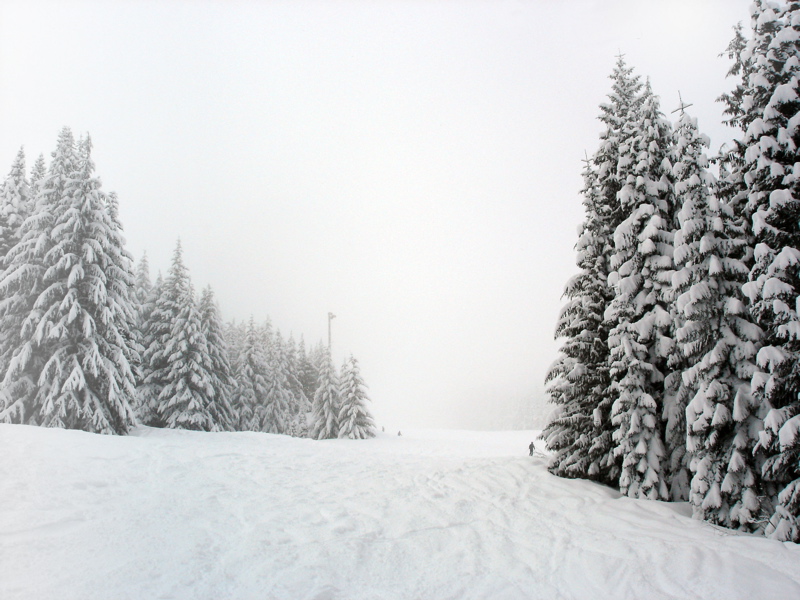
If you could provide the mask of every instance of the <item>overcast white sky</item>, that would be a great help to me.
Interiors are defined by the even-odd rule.
[[[352,352],[361,361],[379,423],[391,428],[418,426],[480,427],[510,420],[520,404],[543,402],[543,378],[558,349],[552,337],[564,283],[574,271],[576,228],[582,219],[580,160],[598,146],[598,107],[610,89],[608,77],[620,50],[639,75],[649,76],[666,114],[677,107],[679,90],[716,148],[733,134],[720,125],[721,107],[713,99],[731,87],[723,52],[737,20],[748,24],[748,0],[400,1],[269,2],[177,1],[52,2],[0,0],[0,170],[6,174],[21,144],[31,165],[40,152],[48,159],[62,125],[93,136],[95,161],[106,190],[118,192],[129,249],[138,260],[146,249],[153,274],[167,270],[176,240],[180,237],[195,286],[213,285],[226,320],[271,317],[276,328],[315,343],[326,336],[327,313],[332,310],[335,359]]]

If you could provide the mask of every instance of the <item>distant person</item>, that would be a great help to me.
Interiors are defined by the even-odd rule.
[[[535,446],[534,447],[534,442],[531,442],[529,446],[529,455],[532,456],[533,456],[533,454]]]
[[[385,432],[385,426],[382,426],[382,432]]]
[[[401,432],[399,430],[397,435],[400,436],[401,436]]]

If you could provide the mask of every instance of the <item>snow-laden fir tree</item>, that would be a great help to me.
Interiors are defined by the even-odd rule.
[[[31,188],[25,176],[25,156],[21,148],[15,159],[10,172],[0,187],[0,278],[10,262],[9,252],[20,240],[22,229],[22,224],[30,212],[32,207]],[[4,377],[15,349],[14,343],[17,338],[10,332],[5,332],[7,339],[0,339],[0,382]],[[21,403],[13,401],[11,397],[5,399],[0,385],[0,415],[4,414],[4,410],[7,406],[11,411],[6,418],[13,420],[11,412],[16,413],[24,408]],[[0,423],[4,419],[0,416]]]
[[[317,388],[312,403],[311,421],[309,425],[309,437],[317,440],[337,438],[339,434],[339,413],[340,409],[339,386],[339,378],[331,358],[330,351],[325,351],[321,363]]]
[[[126,318],[127,326],[120,330],[125,342],[122,347],[127,351],[126,358],[134,374],[134,383],[138,386],[141,363],[141,356],[144,350],[138,331],[139,308],[140,308],[136,291],[136,274],[131,279],[131,272],[134,262],[134,257],[127,249],[121,221],[119,215],[119,202],[116,192],[112,191],[105,196],[107,210],[114,230],[120,234],[109,240],[109,253],[121,257],[121,261],[127,265],[129,270],[125,275],[112,273],[108,278],[109,285],[118,294],[124,294],[129,300]],[[135,410],[137,400],[135,396],[132,401]]]
[[[346,359],[342,367],[340,381],[340,394],[339,427],[338,438],[367,439],[375,436],[375,428],[374,421],[367,407],[368,397],[366,393],[366,386],[360,374],[360,369],[356,359],[352,355]]]
[[[609,415],[611,402],[609,366],[608,327],[604,314],[613,296],[607,282],[610,235],[608,224],[598,213],[598,205],[603,199],[597,185],[597,172],[588,159],[584,175],[584,204],[586,216],[576,248],[578,255],[577,262],[580,272],[567,283],[564,294],[569,300],[561,312],[556,328],[556,338],[564,338],[559,356],[547,374],[549,401],[557,405],[556,412],[541,434],[552,454],[549,467],[554,474],[564,477],[590,478],[614,484],[619,473],[611,449],[612,445]]]
[[[316,389],[319,373],[316,360],[313,351],[307,352],[303,336],[301,336],[298,348],[297,360],[298,366],[298,375],[304,394],[309,401],[313,399]]]
[[[291,422],[289,430],[290,435],[297,437],[307,437],[308,431],[307,418],[312,406],[305,393],[301,380],[300,364],[297,344],[291,334],[284,346],[287,364],[287,370],[288,388],[292,397],[291,410]]]
[[[37,413],[36,421],[43,426],[77,428],[96,432],[123,434],[135,421],[130,402],[134,392],[133,374],[128,359],[130,355],[125,333],[129,329],[133,313],[128,294],[133,281],[131,267],[126,254],[120,250],[124,245],[119,228],[109,213],[107,200],[93,171],[90,139],[84,140],[76,151],[71,133],[66,129],[61,132],[58,145],[35,216],[25,222],[31,226],[12,252],[11,264],[4,282],[37,270],[39,279],[32,288],[40,291],[23,323],[20,346],[12,361],[5,381],[13,389],[24,379],[24,387],[33,391],[32,404]]]
[[[757,450],[766,456],[763,471],[768,499],[775,506],[765,533],[779,540],[800,541],[800,321],[797,303],[800,292],[800,170],[797,150],[800,138],[800,2],[795,1],[779,4],[758,0],[751,6],[752,35],[745,50],[751,72],[745,84],[742,105],[751,116],[743,137],[744,157],[743,173],[748,195],[747,211],[751,218],[755,241],[754,264],[744,291],[752,303],[752,312],[765,333],[764,344],[757,354],[758,370],[752,378],[752,392],[768,411]]]
[[[281,334],[278,330],[273,337],[268,357],[269,363],[269,370],[267,380],[267,392],[262,405],[261,430],[270,433],[284,434],[289,432],[292,419],[293,398],[289,386],[289,368]]]
[[[78,158],[72,132],[64,127],[60,133],[52,161],[46,175],[30,187],[34,193],[30,217],[21,224],[18,243],[8,251],[0,287],[0,354],[4,368],[0,409],[0,421],[33,424],[40,424],[39,407],[34,404],[38,378],[44,363],[44,352],[39,349],[34,337],[33,327],[38,314],[33,308],[42,288],[44,270],[43,257],[52,246],[53,208],[62,198],[69,178],[77,169]]]
[[[619,487],[627,496],[654,499],[669,499],[668,477],[664,463],[667,452],[664,443],[661,421],[664,404],[664,384],[668,359],[675,350],[670,334],[672,320],[670,315],[673,227],[675,212],[670,175],[671,128],[659,110],[658,99],[647,85],[635,127],[620,154],[619,171],[625,175],[618,198],[626,217],[614,233],[615,248],[609,282],[615,287],[615,297],[605,316],[615,323],[609,335],[613,388],[617,396],[612,409],[616,452],[622,461]]]
[[[137,264],[135,270],[135,282],[133,295],[138,307],[140,307],[137,323],[140,323],[146,320],[146,315],[141,315],[141,308],[146,304],[153,286],[151,281],[149,263],[148,257],[145,251]]]
[[[629,156],[632,140],[636,132],[642,98],[642,84],[640,79],[624,61],[624,57],[620,54],[611,75],[612,88],[607,101],[600,106],[601,112],[599,119],[605,127],[600,136],[600,146],[591,160],[596,169],[594,212],[597,218],[592,227],[597,244],[602,240],[605,265],[597,264],[598,273],[611,274],[612,268],[610,260],[614,253],[614,233],[627,215],[618,196],[632,167]],[[592,415],[594,424],[597,429],[592,445],[592,464],[597,464],[600,468],[597,479],[612,485],[618,485],[621,459],[616,452],[616,442],[612,437],[617,428],[612,421],[612,410],[615,394],[609,350],[595,349],[598,370],[606,368],[600,364],[605,360],[612,378],[611,386],[607,391],[596,390],[597,402]],[[607,337],[616,324],[607,300],[602,323],[599,327],[602,337]],[[610,293],[615,295],[609,283]]]
[[[228,350],[228,360],[235,378],[235,374],[237,370],[239,359],[246,335],[247,329],[247,323],[238,323],[234,320],[227,322],[224,326],[224,334]]]
[[[237,363],[236,372],[236,380],[237,384],[232,405],[233,411],[238,421],[237,430],[244,431],[248,430],[261,431],[261,419],[262,407],[267,394],[268,386],[267,378],[268,370],[267,359],[263,345],[263,338],[251,317],[247,327]]]
[[[146,347],[145,330],[154,306],[155,300],[153,296],[153,285],[150,278],[149,263],[146,251],[135,267],[135,279],[132,295],[135,311],[135,322],[130,334],[135,341],[139,354],[139,359],[136,363],[134,370],[137,388],[141,385],[143,379],[142,372],[142,356]],[[137,411],[138,409],[138,392],[137,394]]]
[[[183,263],[181,244],[179,240],[174,251],[170,268],[165,279],[154,286],[152,292],[155,299],[142,331],[143,347],[141,358],[141,382],[137,389],[138,405],[137,410],[139,418],[144,424],[157,427],[167,426],[160,411],[162,391],[169,381],[170,363],[170,356],[167,350],[172,338],[174,325],[182,308],[190,286],[188,271]]]
[[[683,371],[683,384],[694,394],[685,411],[687,440],[692,476],[689,499],[696,517],[728,527],[749,528],[756,518],[759,507],[757,483],[759,479],[752,453],[758,428],[749,383],[755,369],[754,360],[761,331],[750,320],[741,290],[749,271],[745,264],[749,250],[742,220],[737,218],[730,206],[720,202],[713,192],[717,184],[708,169],[709,162],[704,152],[710,141],[699,133],[695,119],[683,112],[675,130],[673,169],[675,193],[682,205],[678,216],[681,226],[675,236],[675,255],[676,271],[673,277],[678,309],[683,314],[683,322],[677,333],[677,342],[690,366]]]
[[[171,329],[163,350],[166,364],[160,378],[163,385],[158,398],[158,418],[166,427],[207,431],[219,431],[224,429],[227,420],[224,415],[215,405],[217,391],[214,387],[213,369],[199,311],[194,296],[194,291],[187,273],[186,278],[174,287],[179,293]],[[180,261],[180,250],[177,254]]]
[[[40,154],[37,158],[31,170],[29,181],[30,196],[29,215],[33,210],[36,196],[41,190],[41,186],[47,174],[47,165],[43,154]]]
[[[10,171],[0,187],[0,271],[4,268],[5,259],[10,249],[18,243],[20,237],[22,223],[29,215],[32,208],[32,201],[30,185],[26,176],[25,155],[22,147],[17,154]]]
[[[36,179],[31,184],[32,202],[29,216],[20,226],[18,242],[6,253],[0,289],[0,361],[3,367],[2,393],[0,397],[0,421],[39,424],[38,410],[34,403],[38,377],[43,364],[43,353],[39,352],[32,339],[34,304],[42,290],[43,258],[52,245],[50,233],[53,225],[53,207],[63,196],[66,183],[77,167],[77,154],[72,133],[67,127],[60,132],[52,163],[44,176],[35,167]],[[37,167],[45,165],[43,161],[37,161]]]
[[[152,370],[150,366],[152,357],[151,347],[154,349],[158,346],[152,346],[154,339],[158,332],[163,332],[163,315],[158,314],[154,315],[159,300],[164,289],[164,280],[160,271],[151,286],[143,304],[139,305],[137,315],[137,322],[135,328],[135,333],[140,346],[140,360],[135,371],[136,383],[136,396],[135,409],[138,422],[149,425],[156,424],[155,405],[155,399],[160,389],[145,383],[147,376]]]
[[[215,396],[212,408],[212,418],[220,429],[231,429],[235,419],[231,405],[231,400],[235,391],[236,384],[228,358],[229,354],[227,343],[223,331],[221,316],[211,287],[207,286],[203,291],[200,299],[199,308],[202,330],[206,340],[211,370],[211,385],[215,392]]]

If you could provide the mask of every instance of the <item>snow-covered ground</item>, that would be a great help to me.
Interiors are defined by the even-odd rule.
[[[375,599],[672,598],[779,599],[800,598],[800,547],[720,529],[691,519],[686,506],[628,499],[590,482],[563,480],[548,474],[543,458],[526,456],[534,432],[405,431],[403,436],[384,434],[371,441],[313,441],[256,433],[200,433],[142,428],[127,437],[100,436],[81,432],[0,425],[0,599],[55,599]]]

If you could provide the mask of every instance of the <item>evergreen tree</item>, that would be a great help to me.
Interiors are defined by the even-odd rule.
[[[800,290],[800,173],[795,172],[798,162],[800,91],[800,2],[793,1],[780,5],[758,0],[751,7],[752,36],[743,54],[750,57],[748,80],[743,84],[742,105],[749,116],[741,121],[746,127],[743,140],[743,176],[747,191],[747,213],[751,217],[755,244],[754,263],[745,292],[752,303],[752,312],[764,332],[764,344],[757,356],[758,369],[751,381],[753,394],[768,412],[756,451],[764,453],[763,478],[770,483],[765,491],[775,507],[765,534],[780,540],[800,541],[800,383],[800,320],[797,313],[797,301]]]
[[[171,266],[166,279],[159,285],[154,286],[153,290],[157,295],[143,332],[144,346],[141,363],[142,379],[137,391],[139,401],[138,406],[139,418],[144,424],[156,427],[164,427],[168,425],[161,410],[163,389],[170,381],[170,355],[167,350],[171,345],[174,327],[189,295],[190,283],[188,272],[183,263],[181,244],[179,240],[174,251]]]
[[[602,252],[605,257],[605,264],[599,261],[596,267],[598,277],[605,273],[610,296],[605,302],[602,324],[598,325],[599,340],[606,339],[617,323],[610,304],[616,292],[610,284],[608,277],[614,268],[611,262],[614,252],[614,234],[625,218],[627,208],[623,207],[619,195],[632,168],[629,155],[639,116],[642,85],[639,76],[634,74],[632,68],[627,66],[623,56],[619,55],[611,75],[612,89],[607,102],[601,105],[600,121],[606,127],[600,135],[601,145],[591,160],[596,168],[596,200],[593,204],[597,219],[591,225],[596,243],[603,243]],[[606,376],[603,372],[606,368],[612,385],[605,390],[594,388],[597,402],[592,415],[596,429],[591,448],[592,459],[599,467],[597,479],[612,485],[618,485],[621,460],[616,450],[617,442],[612,438],[617,426],[611,421],[616,391],[614,377],[620,377],[611,371],[610,345],[608,349],[594,348],[597,374],[602,378]]]
[[[236,375],[237,386],[233,403],[234,412],[238,418],[238,425],[237,429],[242,431],[249,430],[260,431],[262,423],[261,418],[263,404],[267,394],[268,385],[265,375],[267,371],[267,361],[263,346],[263,339],[260,335],[251,316],[246,332],[244,341],[238,361]]]
[[[228,358],[228,351],[219,310],[211,287],[207,286],[204,290],[200,300],[199,309],[203,333],[206,339],[211,369],[211,385],[215,393],[215,398],[212,408],[212,419],[222,429],[231,429],[234,419],[233,410],[231,406],[231,399],[234,393],[236,384]]]
[[[19,150],[10,172],[0,188],[0,277],[10,261],[9,251],[19,243],[22,230],[22,224],[31,209],[30,187],[25,177],[25,158],[23,149]],[[24,406],[10,397],[6,398],[0,385],[0,421],[22,419]],[[0,338],[0,382],[8,369],[15,348],[11,342],[16,340],[16,336],[10,331],[3,332],[8,338],[5,344]],[[6,303],[2,302],[0,307]]]
[[[152,288],[152,284],[150,276],[149,262],[148,257],[145,251],[135,269],[135,276],[134,297],[137,303],[140,308],[146,304]],[[139,321],[142,321],[140,309],[140,317]]]
[[[672,323],[669,308],[671,292],[673,225],[676,213],[669,179],[671,134],[670,126],[660,113],[658,99],[650,90],[648,85],[644,92],[635,128],[621,152],[618,169],[625,176],[622,187],[617,196],[627,217],[617,228],[614,235],[615,247],[609,281],[615,288],[615,296],[607,315],[615,324],[609,335],[612,363],[613,388],[618,396],[614,403],[612,422],[617,428],[614,434],[617,454],[622,460],[619,486],[625,495],[654,499],[669,499],[668,478],[664,462],[666,455],[661,420],[664,407],[664,379],[667,374],[667,363],[675,348],[669,333]]]
[[[0,271],[5,268],[5,260],[9,250],[19,242],[22,224],[29,215],[32,203],[30,186],[25,174],[26,169],[24,151],[21,147],[15,159],[10,172],[0,187]]]
[[[31,216],[22,223],[19,242],[8,251],[0,287],[0,362],[3,366],[2,401],[0,405],[0,421],[33,424],[40,424],[39,408],[35,402],[38,378],[46,358],[35,337],[35,322],[39,314],[33,307],[43,288],[42,283],[44,272],[43,258],[52,246],[53,208],[64,194],[67,181],[77,168],[77,156],[73,135],[67,127],[60,132],[52,162],[45,178],[36,182]]]
[[[289,432],[292,419],[291,409],[292,411],[293,398],[289,386],[289,370],[287,358],[279,330],[272,339],[271,351],[269,357],[269,376],[267,380],[267,391],[263,404],[262,431],[270,433],[284,434]]]
[[[44,155],[40,154],[37,158],[31,170],[31,174],[29,179],[30,197],[30,203],[28,209],[29,215],[33,210],[36,196],[38,195],[41,190],[41,186],[47,175],[47,166],[45,160]]]
[[[314,397],[319,376],[319,373],[313,353],[307,353],[305,345],[304,338],[301,336],[298,349],[297,361],[298,365],[299,379],[302,386],[303,393],[309,401]]]
[[[297,345],[291,334],[284,347],[285,357],[286,355],[288,389],[291,396],[291,424],[288,432],[295,437],[306,437],[308,432],[307,415],[310,410],[310,403],[304,392],[302,384],[300,380],[300,368]]]
[[[228,348],[228,361],[235,376],[238,366],[246,335],[247,327],[245,323],[236,323],[235,320],[225,324],[224,329],[225,340]]]
[[[690,366],[683,373],[684,384],[695,393],[685,412],[687,420],[687,443],[693,475],[690,498],[695,516],[724,526],[746,528],[753,524],[759,508],[757,484],[759,480],[752,455],[756,430],[749,381],[755,369],[754,362],[760,331],[750,320],[740,287],[746,281],[748,270],[745,264],[749,251],[743,225],[730,206],[720,203],[712,192],[716,185],[704,153],[709,140],[699,133],[695,120],[683,112],[675,132],[675,153],[674,162],[675,192],[682,202],[679,218],[681,227],[676,235],[675,260],[677,268],[673,280],[677,293],[677,305],[685,320],[677,335],[677,340]]]
[[[364,381],[361,376],[357,360],[351,355],[349,359],[345,361],[341,371],[340,398],[341,405],[339,413],[339,438],[360,439],[371,438],[375,436],[375,428],[374,421],[368,409],[366,404],[369,399],[366,394]]]
[[[164,331],[163,322],[164,315],[155,311],[164,288],[164,281],[160,272],[155,281],[151,286],[143,303],[139,307],[136,329],[136,335],[141,348],[140,359],[135,372],[137,389],[135,408],[137,415],[137,420],[143,424],[154,425],[158,424],[155,410],[157,396],[161,388],[146,384],[147,377],[152,370],[151,365],[152,354],[155,350],[154,341],[157,336]]]
[[[212,366],[199,312],[195,301],[193,288],[186,272],[185,279],[179,282],[176,276],[177,305],[173,308],[175,316],[163,351],[166,361],[161,379],[163,386],[159,395],[158,415],[160,421],[168,427],[206,431],[220,431],[226,419],[220,417],[215,403],[217,391],[213,388]],[[175,272],[183,268],[182,264],[172,264]],[[180,263],[180,250],[175,254]]]
[[[588,160],[584,175],[585,186],[583,191],[586,216],[577,246],[579,273],[568,282],[564,294],[570,300],[562,310],[556,329],[556,338],[565,338],[560,355],[548,372],[550,402],[558,405],[558,411],[541,434],[552,454],[549,467],[554,474],[565,477],[591,478],[613,484],[619,472],[610,449],[612,441],[608,420],[609,408],[611,404],[608,347],[608,329],[604,314],[613,296],[607,283],[608,269],[609,231],[598,210],[602,197],[599,191],[596,171]]]
[[[319,440],[337,438],[339,434],[339,414],[341,405],[339,395],[339,379],[332,362],[330,352],[326,351],[323,356],[317,388],[312,404],[312,410],[309,437]]]
[[[31,273],[35,300],[31,306],[29,298],[21,303],[31,308],[22,325],[20,344],[6,376],[7,389],[24,388],[37,414],[36,421],[45,426],[77,428],[104,433],[124,433],[135,422],[130,403],[134,391],[133,376],[128,359],[130,353],[124,334],[130,324],[131,308],[128,291],[132,283],[131,267],[125,254],[118,251],[122,246],[121,233],[109,214],[105,197],[93,172],[90,139],[83,141],[77,152],[71,134],[67,128],[62,133],[35,216],[25,222],[22,241],[11,251],[11,262],[4,281],[10,283]]]

